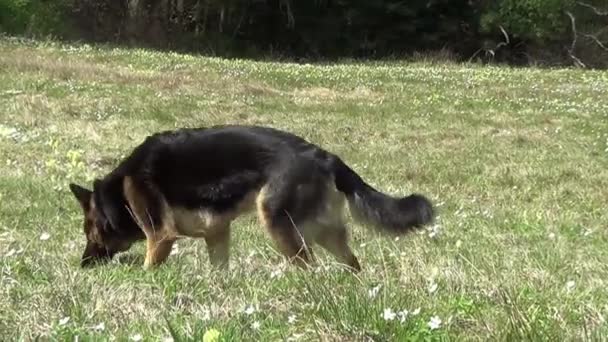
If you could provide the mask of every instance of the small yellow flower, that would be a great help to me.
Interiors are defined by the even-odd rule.
[[[220,332],[217,330],[213,328],[208,330],[207,330],[203,336],[203,342],[215,342],[219,341]]]

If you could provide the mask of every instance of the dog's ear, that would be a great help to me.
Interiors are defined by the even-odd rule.
[[[74,195],[78,201],[85,212],[87,212],[90,208],[90,200],[93,192],[76,184],[70,182],[69,186],[71,191]]]

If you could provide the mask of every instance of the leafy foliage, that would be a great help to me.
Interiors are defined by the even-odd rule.
[[[448,50],[452,55],[466,58],[479,55],[478,51],[491,51],[491,58],[518,63],[520,58],[525,63],[530,56],[546,55],[567,58],[563,53],[572,43],[570,12],[577,18],[577,27],[604,43],[606,22],[604,18],[572,0],[413,0],[409,1],[389,0],[325,0],[307,1],[285,0],[62,0],[54,1],[32,0],[0,0],[0,30],[12,34],[44,35],[51,34],[103,42],[133,43],[154,48],[195,51],[232,57],[268,55],[313,58],[358,57],[379,57]],[[511,44],[495,55],[497,40],[504,41],[503,31],[508,33]],[[605,0],[588,0],[588,4],[604,9]],[[596,41],[585,37],[586,45],[599,46]],[[600,64],[605,49],[600,49]],[[586,47],[580,43],[578,50]]]
[[[30,0],[0,0],[0,31],[14,34],[17,33],[27,33],[32,35],[47,34],[53,34],[60,35],[66,32],[65,20],[65,16],[68,12],[70,6],[70,2],[66,0],[52,1]]]
[[[568,19],[563,12],[570,10],[574,7],[574,0],[501,0],[492,3],[482,17],[481,26],[484,31],[494,31],[498,25],[502,25],[509,33],[518,38],[525,40],[543,41],[560,40],[564,32],[568,30]]]

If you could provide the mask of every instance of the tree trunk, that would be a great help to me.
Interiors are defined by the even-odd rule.
[[[126,25],[126,29],[127,37],[131,42],[136,42],[141,33],[142,23],[143,19],[144,5],[145,0],[128,0],[128,13]]]

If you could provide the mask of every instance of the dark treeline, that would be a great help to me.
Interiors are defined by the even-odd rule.
[[[0,0],[0,29],[13,33],[54,33],[60,36],[102,42],[126,43],[164,49],[185,50],[227,56],[267,56],[314,59],[329,59],[345,57],[376,58],[391,56],[405,56],[415,53],[430,54],[447,51],[455,58],[466,60],[472,58],[521,64],[534,63],[605,67],[608,62],[608,15],[608,3],[604,0],[577,1],[573,0],[275,0],[60,0],[53,1],[29,0]]]

